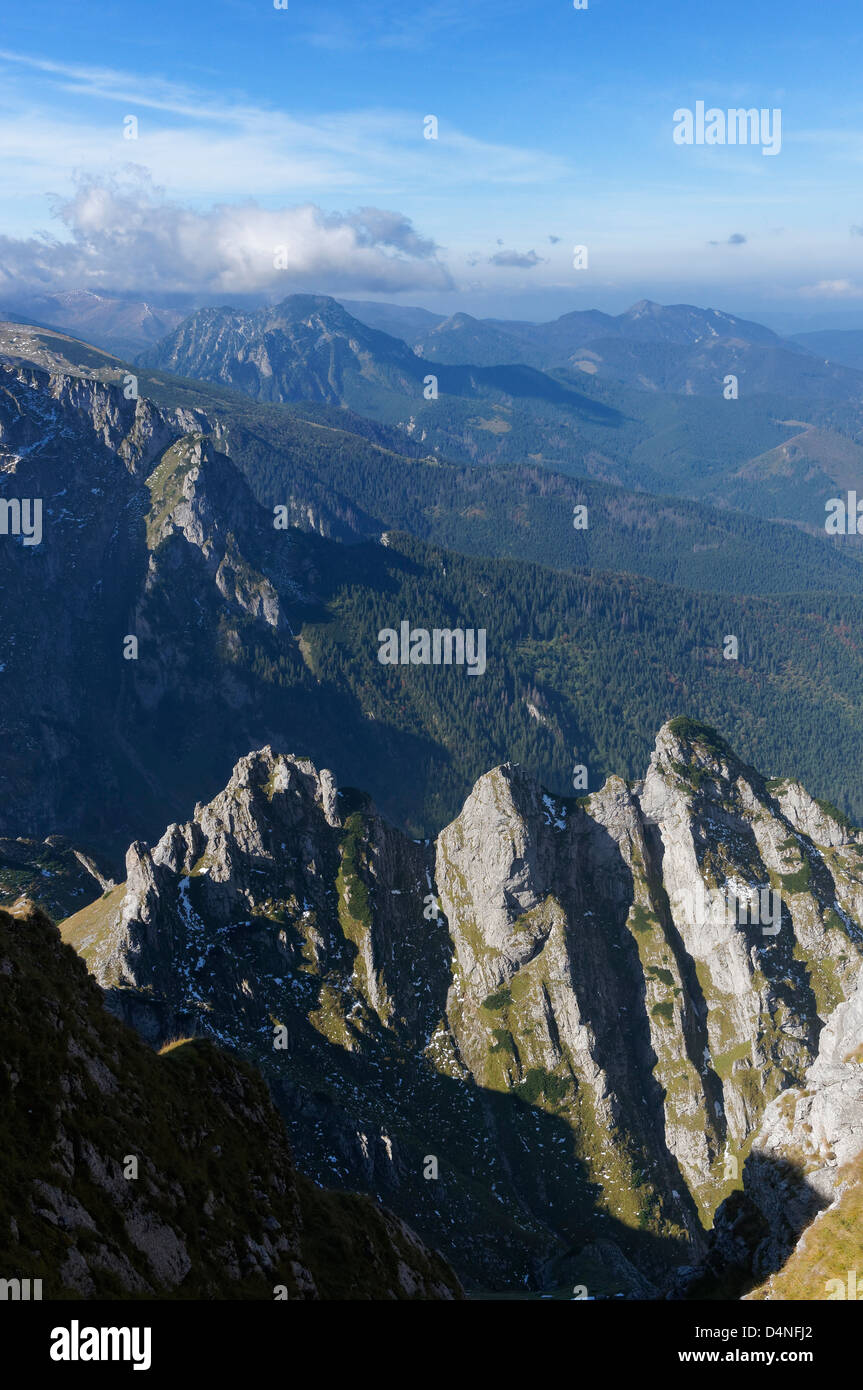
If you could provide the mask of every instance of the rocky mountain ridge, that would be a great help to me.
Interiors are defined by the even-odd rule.
[[[747,1296],[760,1299],[823,1299],[837,1296],[832,1280],[845,1284],[849,1270],[856,1270],[863,1181],[863,973],[858,973],[856,986],[849,997],[832,1012],[820,1034],[818,1052],[801,1082],[781,1092],[766,1107],[745,1167],[743,1189],[727,1200],[718,1211],[705,1262],[707,1287],[717,1277],[724,1288],[756,1288]],[[705,1288],[704,1269],[683,1280],[683,1287],[697,1293]],[[851,1290],[838,1297],[855,1297]]]
[[[43,324],[83,337],[101,347],[127,355],[132,355],[170,332],[184,317],[184,313],[174,308],[153,305],[145,301],[96,293],[91,290],[74,290],[40,295],[17,296],[16,303],[27,315],[25,322]]]
[[[526,364],[543,371],[566,368],[583,375],[624,382],[643,390],[712,394],[726,373],[737,373],[748,390],[808,394],[819,399],[859,397],[861,382],[853,370],[843,369],[844,356],[819,351],[820,342],[784,338],[760,324],[726,312],[684,304],[666,306],[644,299],[617,316],[594,310],[574,310],[546,323],[480,318],[459,311],[445,318],[402,306],[342,301],[361,322],[404,339],[422,359],[441,364]],[[858,360],[846,364],[859,370]]]
[[[64,936],[83,954],[114,1009],[156,1043],[175,1030],[199,1032],[243,1053],[261,1067],[288,1123],[299,1165],[323,1182],[374,1191],[442,1251],[474,1286],[542,1288],[588,1271],[600,1292],[668,1289],[674,1274],[707,1256],[713,1214],[758,1171],[762,1129],[843,1045],[830,1041],[858,985],[863,944],[863,836],[793,782],[767,783],[705,727],[675,719],[661,730],[644,781],[629,785],[615,777],[587,799],[553,798],[519,767],[506,764],[480,778],[455,821],[432,842],[415,842],[386,824],[366,799],[306,761],[263,750],[240,760],[225,791],[154,845],[129,848],[126,884],[64,924]],[[847,1152],[823,1153],[820,1188],[826,1193]],[[765,892],[781,905],[774,924],[753,910]],[[789,1225],[773,1232],[773,1257],[793,1239]]]

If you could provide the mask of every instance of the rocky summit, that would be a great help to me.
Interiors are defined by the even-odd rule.
[[[765,780],[708,727],[678,717],[661,727],[643,781],[609,778],[599,792],[575,799],[550,795],[519,765],[503,764],[480,777],[459,814],[434,840],[415,841],[386,822],[367,798],[304,759],[260,749],[239,760],[225,790],[151,846],[138,841],[128,849],[126,881],[63,923],[62,935],[85,959],[112,1010],[156,1046],[179,1034],[211,1039],[259,1067],[285,1120],[298,1167],[324,1186],[372,1192],[451,1262],[469,1288],[515,1295],[584,1285],[592,1296],[660,1297],[723,1284],[737,1295],[777,1271],[814,1213],[841,1199],[846,1164],[861,1143],[860,1009],[863,996],[863,834],[794,781]]]

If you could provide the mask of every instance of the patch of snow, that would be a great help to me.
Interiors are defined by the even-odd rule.
[[[561,807],[559,815],[552,799],[548,794],[543,793],[542,799],[547,818],[544,823],[553,826],[558,829],[565,829],[566,822],[565,818],[566,814],[566,807]]]

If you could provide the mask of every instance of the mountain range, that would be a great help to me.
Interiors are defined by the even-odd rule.
[[[107,385],[123,385],[133,372],[143,396],[171,413],[179,407],[201,412],[220,430],[259,501],[270,506],[280,502],[286,470],[301,501],[294,514],[301,518],[311,504],[317,528],[342,540],[376,535],[389,526],[474,554],[492,554],[532,560],[558,568],[627,569],[697,589],[755,592],[790,592],[805,588],[859,593],[862,572],[855,557],[856,535],[827,539],[822,528],[812,539],[786,527],[765,526],[761,519],[720,506],[604,484],[588,475],[572,481],[533,460],[481,470],[428,455],[405,433],[337,406],[304,402],[285,407],[256,405],[234,392],[127,365],[69,337],[16,325],[0,326],[0,356],[11,365],[40,367],[51,373],[95,379]],[[588,525],[576,530],[573,512],[580,503],[588,506]],[[789,445],[786,454],[798,456],[801,451]]]
[[[198,310],[134,363],[54,327],[0,323],[0,702],[0,970],[17,989],[6,1073],[37,1077],[44,1063],[19,1026],[36,980],[45,977],[52,1023],[78,1040],[66,1081],[76,1104],[98,1087],[112,1149],[95,1130],[63,1175],[47,1131],[37,1170],[15,1169],[24,1224],[0,1209],[7,1260],[54,1282],[60,1296],[266,1296],[290,1257],[290,1296],[459,1297],[563,1296],[576,1284],[598,1297],[774,1297],[794,1287],[820,1211],[820,1270],[859,1199],[861,1001],[863,805],[855,771],[863,752],[862,570],[855,538],[824,535],[824,499],[855,483],[859,432],[857,377],[739,318],[678,306],[491,329],[545,352],[611,350],[594,373],[568,358],[481,362],[486,329],[384,306],[378,327],[325,296],[295,296],[268,310]],[[257,1136],[259,1188],[275,1183],[271,1146],[287,1134],[297,1168],[279,1195],[278,1232],[248,1264],[230,1209],[248,1190],[210,1167],[214,1224],[201,1260],[176,1192],[153,1184],[137,1211],[111,1177],[122,1135],[175,1130],[183,1088],[202,1085],[206,1106],[161,1162],[184,1173],[199,1133],[212,1124],[248,1170],[237,1113]],[[483,633],[483,670],[381,656],[382,634],[407,627],[411,643],[434,631]],[[782,391],[732,400],[698,394],[721,360]],[[108,1021],[80,970],[64,992],[68,963],[41,908],[85,961],[119,1022]],[[369,1256],[348,1289],[327,1252],[349,1237]],[[23,498],[41,506],[38,545],[8,532]],[[142,1129],[116,1092],[151,1090]],[[436,361],[430,354],[463,341],[475,342],[476,361]],[[14,1087],[5,1092],[12,1127],[26,1122]],[[627,379],[644,355],[654,378]],[[717,895],[748,912],[731,922]],[[214,1244],[233,1253],[220,1274]]]
[[[398,451],[421,451],[468,465],[537,465],[634,489],[688,497],[793,523],[823,535],[825,501],[860,475],[862,376],[847,354],[826,361],[821,346],[779,336],[763,326],[720,311],[640,302],[620,316],[578,310],[548,324],[472,319],[463,313],[447,319],[424,310],[295,294],[271,308],[205,308],[182,320],[180,309],[160,310],[129,300],[123,312],[148,324],[146,339],[136,338],[141,364],[229,386],[266,401],[337,404],[395,431]],[[87,296],[69,295],[64,325],[122,357],[132,355],[131,339],[103,330]],[[124,302],[110,300],[103,312],[117,316]],[[157,326],[177,325],[155,342]]]
[[[859,474],[863,373],[825,361],[762,327],[712,310],[642,303],[618,318],[580,311],[549,324],[507,326],[484,324],[461,315],[437,325],[411,347],[401,339],[367,325],[325,296],[290,296],[275,308],[256,311],[201,309],[139,358],[142,365],[198,379],[220,382],[265,401],[318,400],[341,404],[395,427],[436,455],[474,465],[537,462],[549,468],[653,492],[670,492],[801,524],[814,532],[823,532],[825,500]]]
[[[443,532],[468,555],[387,527],[409,525],[427,507],[420,529],[435,534],[434,488],[446,477],[438,463],[394,457],[368,440],[275,411],[281,436],[256,416],[202,408],[195,394],[170,406],[126,397],[117,368],[113,380],[23,362],[20,355],[1,369],[7,387],[0,395],[4,495],[44,499],[44,541],[30,548],[6,536],[0,555],[0,582],[7,613],[39,612],[39,622],[10,625],[0,636],[3,740],[1,834],[41,839],[60,832],[110,859],[104,877],[116,876],[118,854],[143,827],[148,833],[216,790],[242,752],[268,743],[305,752],[349,784],[365,786],[394,821],[427,836],[454,814],[476,776],[501,757],[526,762],[558,792],[570,785],[574,761],[586,765],[591,790],[612,770],[635,777],[650,748],[648,731],[683,709],[709,718],[769,772],[788,769],[855,817],[863,813],[853,766],[862,742],[859,572],[846,560],[847,595],[702,593],[598,568],[562,572],[504,557],[513,547],[505,530],[500,558],[481,558],[501,519],[513,530],[533,508],[534,554],[556,534],[543,520],[558,505],[530,475],[499,500],[457,468],[446,481]],[[407,620],[421,629],[468,627],[488,633],[489,668],[477,682],[449,668],[381,666],[378,633]],[[657,511],[696,575],[699,553],[715,568],[714,543],[726,548],[728,589],[746,536],[704,528],[695,555],[686,517]],[[606,516],[606,565],[628,500],[619,499]],[[825,588],[831,584],[830,547],[809,540]],[[571,531],[572,499],[557,511],[557,535]],[[729,634],[739,642],[738,660],[724,657]],[[831,719],[836,741],[824,745],[824,717]],[[781,542],[761,557],[762,576]],[[275,529],[279,506],[288,529]]]
[[[126,356],[132,356],[148,345],[161,339],[184,318],[183,311],[167,307],[157,307],[149,303],[87,290],[73,290],[26,296],[20,303],[24,316],[22,322],[71,332],[76,336]],[[13,309],[0,315],[13,321],[20,317]]]

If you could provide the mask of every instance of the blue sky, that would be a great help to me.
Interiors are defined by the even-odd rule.
[[[588,304],[617,311],[639,297],[710,304],[790,326],[834,319],[863,324],[863,93],[863,19],[859,0],[816,6],[803,0],[730,0],[713,6],[692,0],[591,0],[578,12],[569,0],[428,0],[293,0],[277,11],[270,0],[198,0],[57,4],[32,0],[5,13],[0,45],[0,265],[7,293],[23,281],[55,289],[79,284],[158,296],[177,294],[220,300],[301,289],[402,300],[448,311],[543,317]],[[700,102],[709,107],[781,109],[781,150],[771,158],[755,145],[676,145],[673,112]],[[573,246],[588,246],[588,269],[573,268]],[[438,140],[423,139],[423,118],[438,117]],[[123,121],[134,114],[138,139],[123,139]]]

